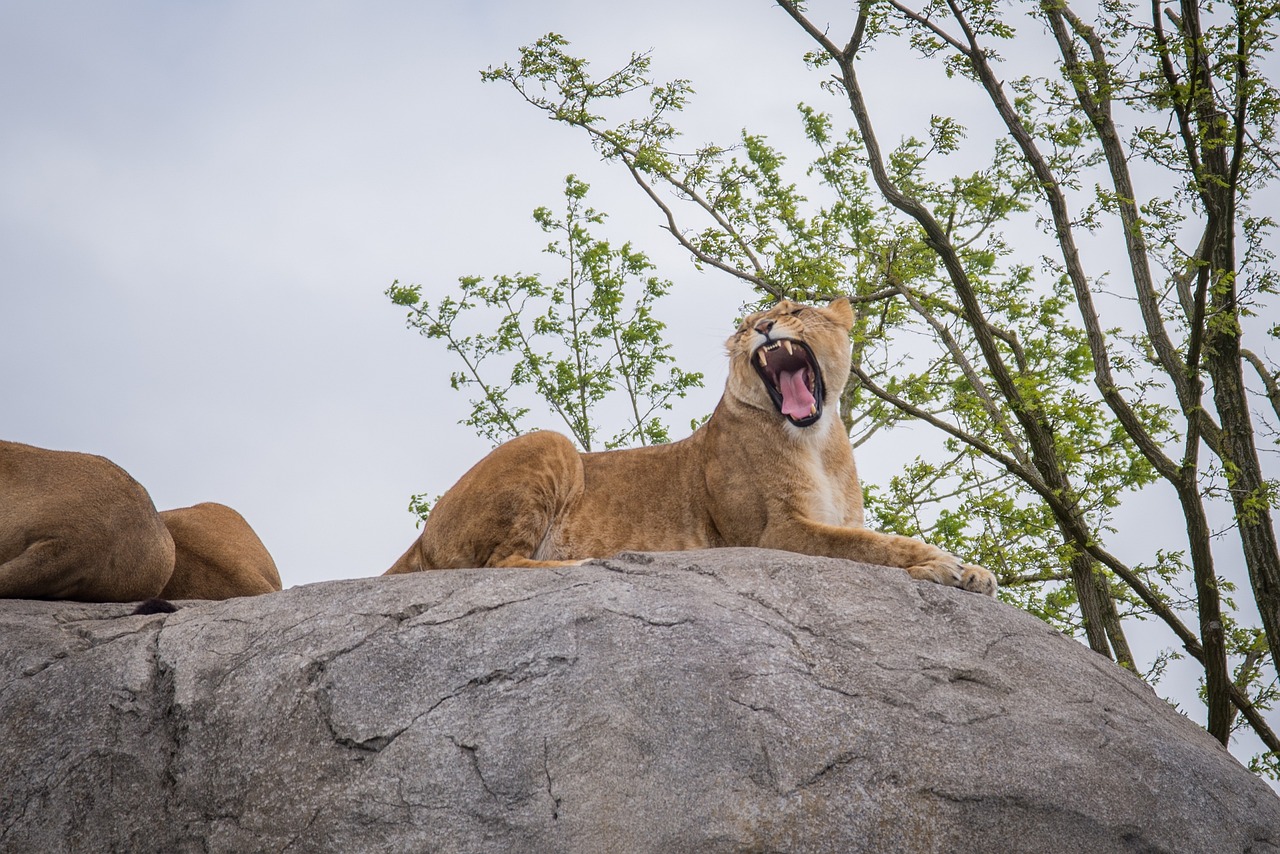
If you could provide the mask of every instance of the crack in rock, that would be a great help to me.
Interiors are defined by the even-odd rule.
[[[561,803],[561,798],[554,793],[552,776],[550,769],[550,760],[549,739],[544,736],[543,743],[543,770],[546,784],[545,789],[547,795],[550,799],[552,804],[551,811],[551,816],[552,820],[558,820]]]
[[[685,617],[664,619],[606,607],[604,612],[639,622],[643,624],[657,628],[671,628],[696,622],[692,617]]]

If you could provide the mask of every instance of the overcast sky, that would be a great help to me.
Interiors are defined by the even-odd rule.
[[[690,77],[698,93],[684,123],[695,142],[732,140],[743,127],[765,132],[785,149],[798,135],[795,104],[823,98],[800,58],[811,45],[768,0],[654,1],[626,8],[597,2],[61,2],[6,0],[0,14],[0,437],[36,445],[103,454],[141,480],[160,509],[218,500],[243,512],[276,558],[285,585],[381,574],[418,535],[406,506],[411,493],[440,494],[489,447],[458,422],[468,411],[467,399],[447,386],[452,364],[439,346],[411,332],[382,292],[397,278],[443,294],[460,275],[560,271],[539,252],[546,240],[529,217],[534,206],[556,206],[565,174],[574,172],[593,185],[591,204],[612,214],[605,237],[634,240],[676,281],[677,295],[658,307],[682,367],[705,372],[708,384],[673,415],[675,430],[714,407],[726,375],[722,344],[747,293],[723,274],[695,272],[624,172],[600,163],[582,136],[548,121],[502,84],[482,84],[479,70],[516,58],[518,48],[551,30],[562,34],[602,72],[616,68],[632,51],[653,49],[656,78]],[[893,106],[940,97],[899,64],[890,84],[873,87],[891,141]],[[865,480],[881,480],[896,457],[883,433],[859,457]],[[677,317],[676,300],[699,309]]]
[[[686,266],[624,175],[600,164],[584,139],[544,119],[506,86],[480,83],[479,70],[515,58],[519,46],[557,30],[606,71],[637,50],[657,48],[657,73],[697,79],[703,120],[729,137],[776,114],[794,126],[795,88],[774,78],[804,76],[798,35],[770,3],[648,3],[638,20],[599,3],[33,2],[0,4],[0,264],[4,333],[0,338],[0,436],[41,446],[105,454],[141,480],[161,509],[214,499],[240,509],[275,555],[286,585],[381,573],[417,536],[408,495],[443,492],[488,446],[459,425],[468,403],[446,385],[450,365],[436,343],[415,336],[382,293],[395,278],[445,290],[459,275],[558,270],[538,252],[546,241],[529,217],[534,206],[556,205],[565,174],[575,172],[594,185],[593,204],[614,214],[608,234],[667,258],[682,290],[718,307],[678,325],[677,353],[686,366],[708,374],[708,389],[682,411],[683,422],[712,408],[725,372],[721,344],[745,295],[739,287]]]

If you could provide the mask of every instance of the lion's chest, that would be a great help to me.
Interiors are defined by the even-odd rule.
[[[815,521],[837,526],[846,524],[848,509],[844,485],[838,485],[828,472],[819,465],[814,465],[808,473],[810,484],[803,497],[807,506],[807,515]]]
[[[855,475],[843,466],[832,466],[818,452],[803,455],[801,464],[797,466],[795,488],[793,500],[806,517],[816,522],[837,526],[857,524],[850,496],[851,487],[856,488]]]

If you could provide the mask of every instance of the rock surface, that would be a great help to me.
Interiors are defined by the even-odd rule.
[[[857,852],[1274,852],[1280,850],[1280,798],[1138,680],[1030,616],[994,600],[912,580],[899,571],[769,551],[725,550],[622,557],[568,570],[467,570],[323,583],[253,598],[190,605],[172,614],[131,617],[128,605],[0,601],[3,676],[0,697],[0,851],[577,852],[718,851]]]

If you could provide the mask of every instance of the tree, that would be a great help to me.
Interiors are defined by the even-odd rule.
[[[477,390],[469,416],[463,422],[496,444],[527,431],[530,407],[520,400],[519,390],[531,388],[585,452],[594,449],[602,420],[597,411],[609,397],[621,397],[625,422],[604,447],[667,442],[670,434],[660,416],[691,389],[702,385],[702,374],[679,369],[661,335],[666,326],[653,315],[653,304],[671,289],[671,283],[652,275],[653,263],[628,243],[617,249],[591,235],[589,228],[604,223],[605,216],[585,204],[589,186],[571,175],[565,179],[563,219],[541,206],[532,215],[542,230],[553,237],[544,252],[565,261],[566,275],[549,286],[536,274],[499,275],[489,280],[474,276],[459,278],[459,296],[446,293],[435,302],[422,296],[423,286],[394,283],[385,293],[394,303],[408,308],[407,323],[428,338],[442,340],[464,367],[451,373],[452,388]],[[468,329],[496,328],[492,334]]]
[[[1280,742],[1262,715],[1278,696],[1274,650],[1280,646],[1280,562],[1272,520],[1279,493],[1258,446],[1280,435],[1279,369],[1252,340],[1280,335],[1260,321],[1273,308],[1278,276],[1267,241],[1276,224],[1250,206],[1268,190],[1277,170],[1274,131],[1280,99],[1261,67],[1276,26],[1275,4],[1238,0],[1224,7],[1186,0],[1175,10],[1156,0],[1146,9],[1106,3],[1088,19],[1058,0],[1013,9],[988,2],[864,0],[844,25],[816,22],[799,2],[776,3],[814,43],[806,61],[828,75],[823,85],[847,118],[801,104],[801,121],[814,153],[800,185],[786,177],[786,159],[765,138],[745,132],[735,144],[681,148],[675,121],[693,93],[688,80],[654,85],[645,53],[600,79],[553,33],[522,49],[518,63],[489,69],[484,78],[507,83],[550,118],[583,131],[602,157],[625,167],[697,265],[737,277],[766,300],[848,294],[860,305],[851,382],[841,402],[852,442],[912,418],[937,430],[938,447],[867,498],[881,527],[929,539],[998,571],[1006,597],[1137,671],[1125,630],[1134,619],[1157,619],[1202,669],[1207,729],[1224,744],[1244,725],[1268,748],[1252,762],[1257,770],[1280,774]],[[933,62],[941,85],[975,87],[990,109],[964,123],[939,111],[890,150],[882,148],[859,71],[887,53]],[[1166,491],[1175,497],[1181,516],[1161,529],[1169,541],[1140,561],[1123,561],[1111,547],[1117,507]],[[1247,600],[1237,606],[1235,585],[1219,569],[1239,554],[1248,572]],[[643,94],[649,103],[622,122],[603,118]],[[1170,649],[1142,675],[1155,681],[1176,651]],[[1215,532],[1210,520],[1225,509],[1232,522]]]

